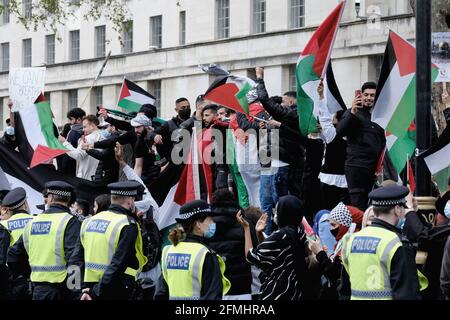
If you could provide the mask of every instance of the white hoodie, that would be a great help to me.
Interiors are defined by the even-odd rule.
[[[92,181],[96,171],[99,162],[100,161],[88,155],[86,151],[81,149],[82,139],[81,137],[78,142],[78,147],[75,149],[67,140],[63,144],[67,149],[71,150],[66,154],[77,161],[76,176],[80,178]],[[98,130],[86,136],[86,142],[90,144],[100,141],[104,139],[101,134],[101,130]]]

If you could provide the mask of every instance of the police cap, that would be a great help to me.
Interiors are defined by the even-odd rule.
[[[142,194],[144,189],[142,185],[138,182],[133,180],[127,180],[129,181],[124,181],[112,183],[107,186],[109,190],[111,195],[122,196],[127,197],[127,196],[131,197],[135,197]]]
[[[194,200],[187,203],[180,208],[180,213],[179,218],[175,218],[177,222],[182,223],[192,221],[212,215],[211,207],[206,201],[202,200]]]
[[[371,199],[373,207],[389,207],[393,206],[400,205],[407,208],[406,201],[405,197],[409,194],[409,190],[407,187],[395,185],[391,185],[393,186],[388,186],[379,188],[369,193],[369,198]]]
[[[74,190],[73,186],[63,181],[50,181],[45,184],[45,192],[47,197],[50,194],[56,195],[58,196],[70,198],[74,192]]]
[[[20,187],[13,189],[7,193],[5,197],[3,198],[2,205],[12,210],[16,209],[20,207],[25,203],[26,197],[26,192],[24,188]]]

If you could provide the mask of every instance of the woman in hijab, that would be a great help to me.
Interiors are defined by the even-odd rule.
[[[305,259],[307,255],[306,235],[301,224],[304,208],[304,203],[294,196],[288,195],[280,198],[277,204],[274,218],[274,222],[278,225],[279,229],[273,233],[254,249],[252,243],[250,229],[241,212],[238,213],[237,218],[243,227],[245,235],[245,253],[247,261],[259,268],[263,271],[263,277],[260,292],[260,300],[302,300],[308,298],[309,290],[309,285],[307,279],[307,269]]]
[[[329,256],[326,249],[319,239],[315,241],[309,240],[309,248],[316,257],[323,275],[322,282],[322,289],[319,296],[319,299],[324,300],[336,300],[339,298],[337,288],[339,284],[340,276],[342,268],[342,263],[340,259],[340,241],[350,229],[352,222],[356,224],[355,232],[361,229],[362,222],[364,213],[356,207],[345,205],[341,202],[330,212],[328,217],[331,233],[335,237],[336,243],[333,249],[334,253]]]

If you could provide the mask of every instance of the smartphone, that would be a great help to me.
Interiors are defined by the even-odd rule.
[[[362,91],[360,90],[356,90],[355,93],[355,99],[357,97],[361,97],[362,95]],[[361,103],[357,105],[359,106],[363,105],[361,104]]]

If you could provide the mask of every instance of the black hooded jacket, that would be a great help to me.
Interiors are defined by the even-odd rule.
[[[231,283],[231,287],[227,295],[234,295],[251,294],[252,277],[250,264],[246,261],[244,253],[245,241],[244,230],[237,220],[236,215],[240,208],[234,204],[228,205],[225,203],[213,203],[212,205],[214,214],[213,219],[216,224],[216,230],[215,234],[208,242],[211,248],[224,259],[226,265],[225,276]],[[257,244],[256,235],[254,227],[251,223],[250,225],[252,236],[252,240],[255,246]]]

